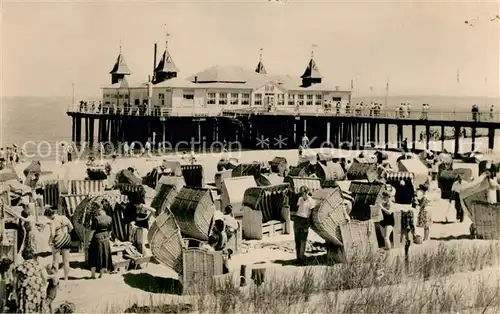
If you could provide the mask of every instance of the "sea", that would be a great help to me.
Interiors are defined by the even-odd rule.
[[[15,144],[23,148],[30,155],[38,159],[53,159],[57,156],[56,149],[58,143],[71,141],[71,119],[67,116],[66,111],[71,104],[71,97],[19,97],[1,97],[0,132],[0,147],[10,146]],[[491,105],[500,108],[500,98],[469,97],[426,96],[388,96],[386,108],[391,109],[402,103],[411,103],[413,109],[418,110],[423,103],[431,104],[431,111],[451,112],[470,111],[472,104],[478,104],[481,111],[488,112]],[[372,101],[385,104],[385,97],[353,97],[352,103],[361,102],[368,103]],[[487,149],[487,142],[479,138],[476,147],[481,151]],[[389,138],[396,139],[396,126],[389,130]],[[461,151],[470,151],[470,144],[462,143]],[[500,140],[497,136],[495,152],[500,152]],[[411,134],[411,126],[405,126],[404,134]],[[485,135],[487,130],[478,130],[479,135]],[[417,128],[417,135],[425,130]],[[451,135],[452,131],[450,127],[446,132]],[[451,145],[453,141],[447,141],[446,146]],[[441,144],[437,142],[430,149]],[[381,128],[381,138],[383,138],[383,128]],[[445,147],[450,150],[454,147]]]

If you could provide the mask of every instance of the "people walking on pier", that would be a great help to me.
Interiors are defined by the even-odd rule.
[[[336,115],[340,115],[341,113],[341,103],[342,102],[338,101],[336,103]]]
[[[494,105],[491,105],[490,108],[490,120],[494,120]]]
[[[471,111],[472,115],[472,118],[474,122],[478,122],[479,120],[479,108],[477,104],[474,104],[472,107]]]
[[[406,105],[406,118],[410,118],[411,116],[411,106],[412,108],[411,102],[408,102]]]
[[[294,234],[296,249],[297,262],[301,265],[305,264],[305,254],[307,239],[308,235],[312,209],[315,207],[315,200],[311,197],[309,188],[306,186],[301,186],[299,190],[301,196],[298,201],[298,208],[295,219],[294,224]]]
[[[345,107],[345,113],[346,115],[350,115],[351,113],[351,106],[350,102],[348,102]]]
[[[424,103],[423,105],[422,103],[422,113],[421,120],[427,120],[428,118],[428,113],[429,105]]]

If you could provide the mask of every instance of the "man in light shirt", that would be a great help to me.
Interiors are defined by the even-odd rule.
[[[308,234],[311,216],[312,211],[316,205],[316,203],[312,197],[311,197],[309,188],[306,186],[302,186],[299,191],[301,195],[298,201],[298,208],[295,219],[294,224],[294,233],[296,246],[297,262],[303,265],[305,262],[305,253]]]

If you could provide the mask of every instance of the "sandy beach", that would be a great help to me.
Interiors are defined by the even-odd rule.
[[[56,303],[67,301],[74,302],[79,312],[109,311],[110,307],[119,312],[135,303],[149,305],[152,298],[159,298],[164,302],[186,297],[173,295],[171,290],[178,290],[177,275],[172,269],[151,262],[144,269],[109,275],[99,280],[88,280],[90,272],[79,267],[84,255],[72,254],[72,268],[69,281],[61,283]],[[428,250],[436,250],[440,245],[457,246],[465,249],[477,246],[489,245],[491,241],[470,240],[468,236],[471,221],[467,216],[464,223],[444,223],[448,220],[454,222],[455,213],[449,202],[440,198],[439,190],[435,181],[431,186],[428,196],[434,222],[430,232],[431,240],[420,245],[413,245],[409,256],[417,256]],[[233,256],[229,266],[231,270],[239,270],[240,266],[261,263],[272,268],[279,277],[286,276],[303,269],[290,264],[295,258],[293,234],[275,236],[259,241],[244,241],[244,250]],[[54,172],[47,176],[74,179],[84,179],[86,175],[86,167],[84,162],[72,162],[62,166],[54,162],[42,162],[42,170]],[[280,151],[245,151],[232,154],[242,162],[268,161],[277,156],[285,157],[290,165],[296,164],[298,160],[297,150],[282,150]],[[118,158],[112,163],[113,171],[118,171],[133,165],[142,176],[161,162],[162,158],[158,156],[151,158]],[[197,163],[204,165],[205,182],[213,182],[216,166],[221,154],[208,155],[197,155]],[[325,241],[311,230],[308,239],[310,243],[308,255],[314,249],[312,243]],[[471,168],[477,178],[477,164],[456,163],[455,167]],[[350,152],[335,150],[332,153],[347,157],[353,157],[360,153],[355,151]],[[389,160],[394,167],[399,153],[389,153]],[[393,249],[388,254],[393,256],[402,255],[403,249]],[[27,163],[20,163],[16,168],[20,174]],[[314,273],[320,274],[323,266],[313,266]],[[459,276],[451,278],[459,283],[463,282]],[[169,156],[164,158],[179,160],[180,157]],[[423,234],[423,229],[417,228],[417,234]],[[50,263],[50,257],[46,257],[46,263]],[[495,274],[496,270],[491,270],[489,274]]]

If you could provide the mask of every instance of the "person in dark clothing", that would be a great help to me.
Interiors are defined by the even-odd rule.
[[[91,229],[91,239],[88,250],[89,265],[91,269],[91,278],[96,280],[95,274],[97,269],[100,274],[100,279],[105,271],[113,271],[110,243],[110,233],[112,229],[112,218],[108,216],[102,207],[100,208],[99,215],[93,218]]]
[[[384,191],[381,200],[376,206],[380,206],[379,207],[382,213],[383,219],[379,222],[384,240],[386,250],[390,250],[392,247],[390,239],[391,234],[392,234],[395,223],[394,212],[393,214],[391,195],[388,191]]]
[[[221,251],[223,258],[223,274],[227,274],[229,271],[228,265],[228,261],[230,258],[231,252],[227,248],[228,237],[225,228],[225,224],[222,219],[218,219],[214,221],[213,236],[218,242],[213,246],[216,251]]]
[[[402,143],[402,147],[404,151],[404,152],[408,152],[408,143],[407,138],[405,138]]]

